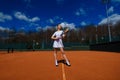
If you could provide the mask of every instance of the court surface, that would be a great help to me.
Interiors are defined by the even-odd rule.
[[[90,51],[66,51],[66,54],[70,61],[71,65],[70,67],[62,63],[62,60],[60,52],[58,54],[59,62],[60,62],[58,67],[55,66],[54,61],[53,51],[33,51],[19,52],[9,53],[2,51],[0,53],[0,80],[120,80],[120,55],[119,53],[109,52]]]

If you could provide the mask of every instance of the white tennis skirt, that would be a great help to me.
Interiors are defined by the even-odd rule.
[[[62,40],[60,38],[59,40],[55,40],[53,44],[53,48],[59,48],[64,47],[63,44]]]

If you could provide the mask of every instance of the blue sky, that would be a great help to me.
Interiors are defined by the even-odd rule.
[[[39,28],[44,28],[49,26],[54,25],[58,23],[66,23],[73,26],[84,26],[92,23],[93,24],[97,25],[98,24],[102,24],[106,23],[106,17],[105,8],[105,4],[102,3],[101,0],[0,0],[0,28],[1,30],[8,29],[15,27],[17,29],[34,30],[38,29]],[[113,24],[117,24],[115,23],[120,20],[120,7],[119,9],[120,4],[120,0],[111,0],[110,4],[108,6],[108,12],[112,22],[113,20]]]

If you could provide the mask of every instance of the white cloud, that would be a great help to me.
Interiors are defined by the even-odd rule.
[[[11,29],[7,28],[0,26],[0,31],[9,31]]]
[[[32,17],[34,18],[30,19],[31,22],[35,22],[40,20],[40,18],[38,17]]]
[[[35,17],[31,18],[28,17],[24,14],[20,12],[16,12],[14,15],[17,19],[29,22],[36,22],[40,20],[40,18],[39,17]]]
[[[63,18],[58,16],[56,16],[52,19],[57,20],[63,20]]]
[[[114,14],[110,16],[109,17],[110,23],[113,25],[117,24],[118,21],[119,23],[120,19],[120,15],[118,14]],[[107,18],[104,18],[103,20],[99,22],[99,25],[106,24],[107,24]]]
[[[99,21],[99,25],[106,24],[107,24],[107,18],[103,19],[100,23]]]
[[[114,11],[114,7],[112,6],[108,9],[108,13],[113,13]]]
[[[76,29],[75,26],[75,24],[73,23],[62,22],[61,25],[63,28],[69,27],[67,28],[71,29]]]
[[[31,23],[30,22],[29,27],[39,27],[40,25],[36,23]]]
[[[42,27],[38,26],[40,27],[36,27],[36,31],[39,31],[37,32],[41,31]]]
[[[52,25],[54,22],[54,20],[53,19],[49,19],[49,21]]]
[[[81,8],[79,8],[75,13],[75,15],[80,16],[84,15],[85,17],[86,13],[85,9]]]
[[[56,16],[54,19],[54,20],[58,20],[59,21],[63,20],[63,18],[59,16]]]
[[[48,23],[52,24],[57,23],[63,21],[63,18],[59,16],[55,16],[55,17],[50,18],[47,20],[45,21]]]
[[[87,25],[87,23],[83,21],[79,24],[81,24],[83,26]]]
[[[79,9],[79,10],[81,13],[81,15],[85,15],[86,13],[86,11],[82,8]]]
[[[29,19],[25,16],[27,15],[20,13],[22,12],[16,12],[14,15],[17,19],[22,20],[29,21]]]
[[[9,14],[5,14],[1,12],[0,13],[0,22],[5,22],[7,20],[12,20],[12,16],[8,15]]]
[[[75,11],[75,15],[80,16],[80,12],[78,10],[76,13]]]
[[[47,26],[42,29],[44,30],[48,30],[46,29],[53,30],[54,29],[53,26],[48,26],[47,24]]]

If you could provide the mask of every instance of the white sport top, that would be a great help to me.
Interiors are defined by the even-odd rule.
[[[56,31],[52,36],[54,36],[58,38],[59,39],[55,40],[54,39],[53,48],[59,48],[64,47],[63,45],[62,38],[63,34],[64,36],[63,32],[64,33],[61,29],[60,31]]]

